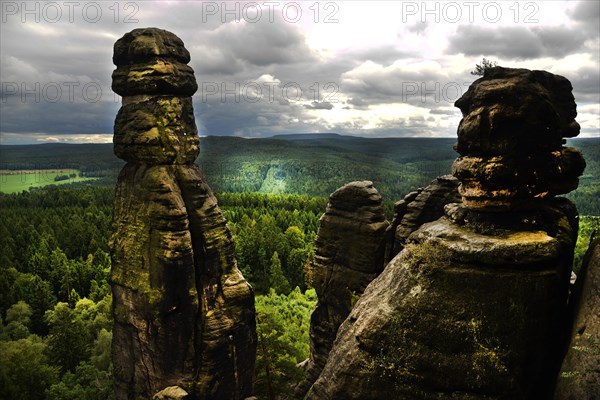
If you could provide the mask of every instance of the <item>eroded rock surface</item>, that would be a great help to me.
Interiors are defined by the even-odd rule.
[[[388,228],[388,242],[386,250],[386,264],[402,250],[410,234],[416,230],[425,223],[436,220],[444,215],[444,206],[450,203],[455,203],[460,201],[460,196],[458,192],[459,181],[451,175],[446,175],[434,179],[427,187],[419,189],[406,195],[403,199],[395,203],[394,210],[394,217],[392,222]]]
[[[575,284],[575,319],[567,353],[562,365],[557,384],[555,395],[555,400],[590,400],[600,398],[600,236],[591,242],[582,267]]]
[[[488,211],[498,211],[535,207],[538,200],[570,192],[578,186],[578,178],[586,167],[583,158],[576,149],[562,146],[563,138],[578,136],[580,128],[575,119],[577,113],[570,82],[564,77],[546,72],[497,67],[487,70],[484,76],[473,83],[468,91],[454,104],[461,109],[463,117],[458,128],[458,142],[455,149],[462,155],[454,163],[452,172],[461,182],[460,191],[464,204],[470,208]]]
[[[310,357],[306,370],[306,380],[297,387],[297,396],[303,396],[324,366],[340,325],[347,317],[356,301],[370,282],[383,270],[384,241],[386,229],[389,224],[385,218],[381,196],[370,181],[348,183],[330,195],[329,202],[326,211],[321,218],[315,246],[314,285],[318,298],[318,304],[311,317],[310,344]]]
[[[189,55],[181,40],[171,33],[155,28],[133,30],[115,43],[114,60],[117,68],[113,75],[113,89],[124,98],[115,122],[114,154],[128,162],[119,175],[115,199],[113,234],[111,241],[112,265],[111,277],[114,322],[112,354],[116,400],[133,400],[187,393],[190,399],[241,399],[251,394],[256,344],[254,300],[252,291],[236,266],[233,238],[215,198],[194,161],[199,154],[197,130],[194,119],[191,96],[197,88],[193,72],[187,65]]]
[[[545,399],[557,360],[551,350],[559,347],[561,325],[563,321],[570,267],[566,259],[574,247],[575,223],[557,207],[548,206],[546,214],[553,219],[554,237],[544,231],[511,231],[482,234],[444,218],[424,225],[411,236],[406,247],[369,286],[339,330],[325,367],[305,398],[310,400],[339,399],[357,400],[380,399]]]

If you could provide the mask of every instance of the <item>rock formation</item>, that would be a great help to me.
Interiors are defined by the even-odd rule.
[[[422,226],[410,235],[403,249],[368,287],[339,329],[325,366],[305,397],[310,400],[357,399],[541,399],[549,397],[559,362],[559,353],[566,313],[567,295],[577,228],[577,212],[571,201],[553,196],[573,189],[584,166],[583,159],[575,149],[562,147],[562,138],[578,134],[575,106],[569,82],[564,78],[541,71],[516,70],[497,67],[487,71],[456,104],[465,114],[459,126],[457,150],[461,155],[452,170],[461,183],[462,203],[445,205],[445,216]]]
[[[450,203],[460,202],[460,197],[458,191],[459,180],[450,175],[435,178],[427,187],[419,189],[406,195],[403,199],[395,203],[394,210],[394,217],[390,226],[388,227],[385,265],[402,250],[409,236],[423,224],[429,222],[436,220],[444,215],[444,206]]]
[[[303,396],[318,376],[324,366],[340,325],[347,317],[356,301],[370,282],[383,270],[383,257],[385,232],[389,224],[385,218],[381,196],[370,181],[348,183],[330,195],[326,211],[321,218],[315,246],[314,283],[318,298],[318,304],[311,317],[310,344],[310,358],[306,367],[306,379],[296,389],[297,396]]]
[[[577,114],[571,84],[566,78],[543,71],[531,71],[524,69],[510,69],[495,67],[487,71],[484,77],[474,82],[469,89],[455,104],[462,110],[463,117],[458,128],[458,142],[455,149],[462,155],[453,164],[453,173],[461,182],[460,191],[465,205],[471,209],[490,211],[503,211],[535,206],[536,201],[574,190],[586,164],[577,149],[562,146],[563,138],[578,136],[580,127],[575,118]]]
[[[190,57],[181,40],[170,32],[151,28],[132,30],[115,43],[113,60],[117,67],[113,75],[113,90],[124,98],[116,119],[114,130],[114,152],[127,163],[118,177],[111,244],[112,263],[111,280],[113,295],[113,368],[116,400],[148,399],[190,393],[189,399],[239,399],[251,394],[256,342],[254,301],[252,290],[236,267],[233,238],[215,198],[194,162],[199,154],[197,130],[194,119],[191,95],[197,90],[193,70],[186,65]]]
[[[577,279],[573,296],[574,300],[575,318],[568,350],[561,368],[555,393],[555,400],[591,400],[600,398],[600,236],[592,240],[586,254],[582,268]]]

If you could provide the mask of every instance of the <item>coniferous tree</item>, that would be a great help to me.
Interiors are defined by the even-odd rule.
[[[484,57],[480,63],[476,65],[476,69],[470,72],[472,75],[483,76],[487,70],[496,66],[497,66],[497,62],[489,60]]]
[[[270,286],[276,293],[281,294],[287,294],[291,291],[289,283],[284,274],[282,268],[278,253],[275,251],[271,258],[271,262],[269,270],[269,274]]]

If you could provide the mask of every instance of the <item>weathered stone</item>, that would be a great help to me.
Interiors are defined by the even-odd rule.
[[[600,236],[591,241],[581,270],[575,283],[573,302],[575,313],[575,318],[567,353],[562,365],[558,380],[554,398],[558,400],[591,400],[600,398]]]
[[[168,97],[156,97],[146,100],[124,104],[119,111],[115,120],[114,133],[114,152],[120,158],[130,162],[146,163],[155,165],[162,164],[189,164],[195,161],[199,153],[199,140],[194,119],[192,101],[190,97],[184,98],[170,96]]]
[[[320,373],[335,339],[338,328],[348,315],[354,304],[367,286],[383,269],[383,259],[385,233],[388,223],[385,218],[381,196],[370,181],[348,183],[330,195],[329,202],[326,211],[321,218],[315,246],[314,283],[318,298],[318,304],[311,317],[310,342],[310,358],[306,366],[306,378],[296,389],[296,397],[302,397]]]
[[[186,64],[190,62],[190,55],[182,40],[174,34],[168,31],[156,28],[139,28],[127,33],[114,44],[113,63],[118,67],[141,63],[155,59],[171,60]]]
[[[305,399],[436,399],[441,398],[464,399],[523,399],[546,398],[556,362],[554,349],[559,345],[561,324],[564,317],[572,253],[576,236],[570,216],[563,213],[561,205],[548,207],[546,214],[554,215],[552,235],[544,231],[517,231],[498,236],[479,234],[453,223],[445,218],[424,225],[411,236],[406,247],[367,288],[348,317],[339,329],[336,340],[323,371],[308,393]]]
[[[194,72],[192,68],[185,64],[159,59],[150,62],[128,66],[122,66],[115,70],[112,75],[112,88],[114,92],[122,96],[145,95],[167,95],[190,96],[196,92],[198,87],[194,76]]]
[[[241,399],[251,394],[256,342],[254,299],[252,291],[236,266],[233,238],[215,198],[194,162],[198,154],[198,138],[190,95],[197,89],[192,72],[187,81],[180,82],[182,90],[167,90],[167,95],[157,97],[152,85],[163,80],[167,88],[177,71],[166,69],[163,75],[140,77],[154,82],[136,96],[125,96],[115,123],[115,154],[128,162],[119,175],[115,199],[113,234],[110,245],[112,258],[111,282],[113,294],[113,369],[116,400],[175,398],[212,399]],[[176,35],[156,29],[141,29],[126,35],[115,46],[115,61],[123,71],[131,67],[127,62],[188,62],[189,55]],[[127,82],[116,79],[117,93],[128,93]]]
[[[585,168],[585,162],[581,154],[575,149],[571,147],[566,147],[550,153],[534,154],[523,160],[515,156],[474,157],[466,156],[458,158],[453,164],[452,173],[462,182],[459,190],[465,204],[477,209],[479,204],[484,203],[487,210],[494,209],[507,209],[514,205],[522,206],[532,203],[532,199],[549,197],[570,192],[578,187],[578,178]]]
[[[499,211],[523,208],[535,208],[539,200],[574,190],[585,167],[585,162],[577,149],[562,147],[564,137],[574,137],[579,133],[579,125],[574,119],[577,114],[571,85],[566,78],[543,71],[496,67],[487,70],[484,76],[473,83],[468,91],[454,104],[462,110],[463,117],[458,128],[458,141],[455,149],[462,155],[453,165],[453,173],[461,182],[459,190],[466,208],[488,211]]]
[[[402,250],[408,237],[424,223],[434,221],[444,215],[444,205],[461,201],[458,191],[459,180],[449,175],[436,178],[426,187],[410,193],[403,199],[395,204],[394,214],[394,218],[386,234],[388,238],[387,240],[385,265]]]
[[[562,137],[573,137],[578,135],[580,129],[575,119],[577,112],[570,82],[564,77],[544,71],[496,67],[486,70],[485,75],[473,83],[461,98],[456,101],[455,105],[460,108],[464,118],[458,128],[458,136],[457,151],[462,155],[470,154],[491,156],[529,151],[534,148],[542,148],[552,150],[562,147]]]
[[[113,238],[111,243],[112,261],[111,282],[113,293],[113,372],[117,399],[137,399],[127,396],[128,391],[138,396],[149,398],[160,389],[169,386],[189,387],[194,371],[194,328],[199,305],[199,297],[196,289],[192,242],[186,210],[175,176],[175,166],[151,166],[127,164],[120,174],[115,199]]]
[[[157,393],[153,396],[153,400],[184,400],[188,398],[188,393],[184,390],[177,386],[172,386],[164,389]]]
[[[186,65],[190,60],[190,56],[182,41],[175,35],[169,32],[155,28],[143,28],[134,30],[126,34],[115,43],[113,61],[117,67],[112,76],[112,88],[114,92],[122,96],[151,95],[163,95],[192,96],[198,88],[192,67]]]
[[[562,147],[563,138],[577,134],[576,112],[570,85],[566,79],[543,72],[495,68],[485,73],[456,104],[463,112],[457,148],[462,157],[455,162],[453,173],[460,181],[461,203],[454,203],[456,195],[449,180],[448,196],[432,202],[432,215],[420,214],[431,208],[416,201],[428,191],[422,188],[396,204],[396,215],[391,228],[396,238],[389,256],[399,252],[376,279],[371,282],[339,329],[322,372],[306,394],[305,400],[364,399],[549,399],[559,367],[567,317],[567,301],[578,219],[577,210],[570,200],[552,197],[574,189],[586,163],[575,149]],[[442,207],[446,215],[432,222],[423,223],[440,215]]]

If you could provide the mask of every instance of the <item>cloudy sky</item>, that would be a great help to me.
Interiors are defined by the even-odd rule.
[[[159,27],[176,33],[189,49],[199,86],[193,102],[200,135],[234,135],[246,137],[264,137],[276,134],[330,132],[374,137],[391,136],[454,137],[461,113],[452,104],[476,77],[469,73],[484,56],[503,66],[545,70],[565,76],[573,83],[583,137],[600,137],[600,1],[444,1],[306,1],[226,2],[174,1],[52,1],[26,2],[1,0],[0,65],[0,144],[53,142],[111,142],[114,118],[121,101],[110,89],[113,43],[125,33],[139,27]]]

